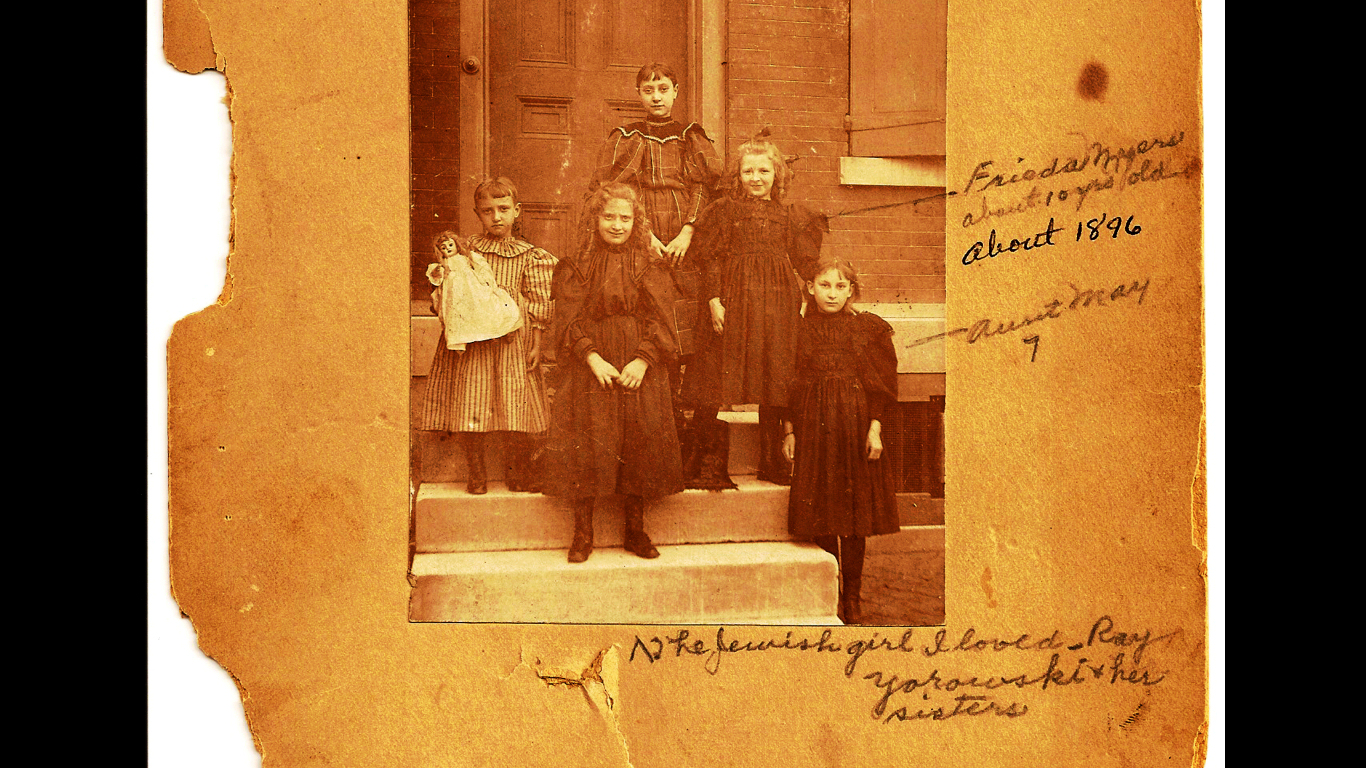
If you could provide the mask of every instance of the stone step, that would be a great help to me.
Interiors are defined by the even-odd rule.
[[[837,624],[838,578],[835,558],[812,544],[783,542],[707,544],[660,547],[661,557],[648,561],[616,548],[597,548],[585,563],[569,564],[563,550],[497,552],[418,554],[412,562],[414,585],[410,606],[410,621],[671,624]]]
[[[460,436],[442,432],[414,431],[419,457],[421,464],[421,481],[441,483],[464,482],[468,476],[463,447]],[[758,437],[757,412],[722,412],[718,417],[730,424],[729,474],[733,475],[755,474],[758,464]],[[506,478],[503,460],[504,433],[489,433],[486,437],[485,459],[487,479],[502,480]]]
[[[567,550],[572,539],[573,515],[568,502],[539,494],[511,493],[502,482],[489,482],[487,495],[468,495],[462,483],[423,483],[418,490],[415,513],[415,546],[418,553],[501,551],[512,550]],[[646,510],[646,530],[657,545],[791,540],[787,526],[788,489],[747,476],[733,476],[739,489],[723,491],[690,490],[664,498]],[[599,546],[621,546],[625,524],[619,496],[599,503],[594,513],[595,541]]]

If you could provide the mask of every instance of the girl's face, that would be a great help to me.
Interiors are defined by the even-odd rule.
[[[443,238],[438,244],[438,248],[443,255],[448,258],[458,254],[458,247],[455,241],[449,238]]]
[[[832,268],[817,276],[814,281],[808,284],[808,291],[814,297],[817,308],[824,313],[831,314],[841,312],[852,296],[853,290],[853,285],[838,269]]]
[[[767,154],[751,155],[746,155],[741,159],[739,172],[741,185],[748,193],[757,198],[765,200],[771,199],[772,188],[775,178],[775,170],[773,160]]]
[[[504,237],[511,233],[513,224],[520,214],[520,204],[515,202],[512,195],[496,198],[482,197],[478,200],[475,210],[479,217],[487,235],[496,239]]]
[[[629,200],[618,198],[613,198],[608,200],[598,217],[598,234],[603,241],[611,245],[620,245],[626,242],[632,232],[634,224],[634,212],[632,204]]]
[[[678,94],[677,86],[667,78],[661,78],[657,77],[638,85],[638,94],[642,104],[650,116],[658,118],[666,118],[671,116],[672,108]]]

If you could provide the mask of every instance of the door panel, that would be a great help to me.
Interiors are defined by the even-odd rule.
[[[602,144],[612,127],[644,117],[635,94],[635,74],[641,66],[652,61],[666,62],[682,75],[688,71],[687,51],[686,0],[664,0],[648,3],[619,0],[515,0],[509,13],[491,5],[488,18],[490,175],[509,177],[518,187],[523,205],[522,236],[559,256],[571,255],[584,194]],[[687,105],[683,97],[675,104],[675,118],[687,123]]]

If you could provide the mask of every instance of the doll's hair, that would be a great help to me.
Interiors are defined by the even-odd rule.
[[[601,186],[588,197],[584,210],[583,229],[585,237],[584,245],[593,242],[598,232],[598,218],[609,201],[615,199],[628,200],[631,204],[634,217],[632,231],[627,241],[629,245],[647,248],[650,241],[651,227],[649,218],[635,190],[630,186],[623,183],[610,183]]]
[[[779,202],[786,191],[794,174],[778,147],[766,138],[756,136],[740,145],[736,150],[735,159],[728,171],[727,178],[722,187],[729,190],[735,199],[745,199],[748,195],[742,185],[740,177],[740,168],[745,156],[767,156],[772,162],[774,169],[774,180],[770,198],[775,202]]]
[[[812,273],[810,282],[813,284],[820,276],[833,269],[838,271],[842,277],[850,282],[852,289],[851,295],[844,307],[843,311],[852,312],[852,304],[860,299],[861,291],[861,283],[857,270],[851,262],[835,256],[823,256],[817,262]],[[820,311],[814,305],[814,296],[809,292],[805,292],[806,312]]]
[[[506,177],[486,177],[475,188],[473,197],[476,208],[482,198],[494,199],[511,196],[515,205],[520,202],[517,189],[514,183]]]
[[[438,257],[444,257],[440,250],[440,244],[445,240],[449,239],[456,243],[458,252],[465,253],[468,251],[468,244],[467,239],[461,237],[454,230],[443,230],[435,236],[432,242],[433,248]]]
[[[666,78],[677,88],[680,82],[673,69],[669,64],[656,62],[647,64],[641,67],[636,76],[636,88],[653,79],[662,79]]]

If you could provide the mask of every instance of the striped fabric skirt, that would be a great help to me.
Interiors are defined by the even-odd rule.
[[[470,343],[462,354],[439,345],[428,377],[420,429],[459,432],[514,431],[532,433],[545,432],[549,427],[547,402],[540,368],[528,372],[525,359],[530,350],[531,337],[530,330],[524,327],[501,338]]]

